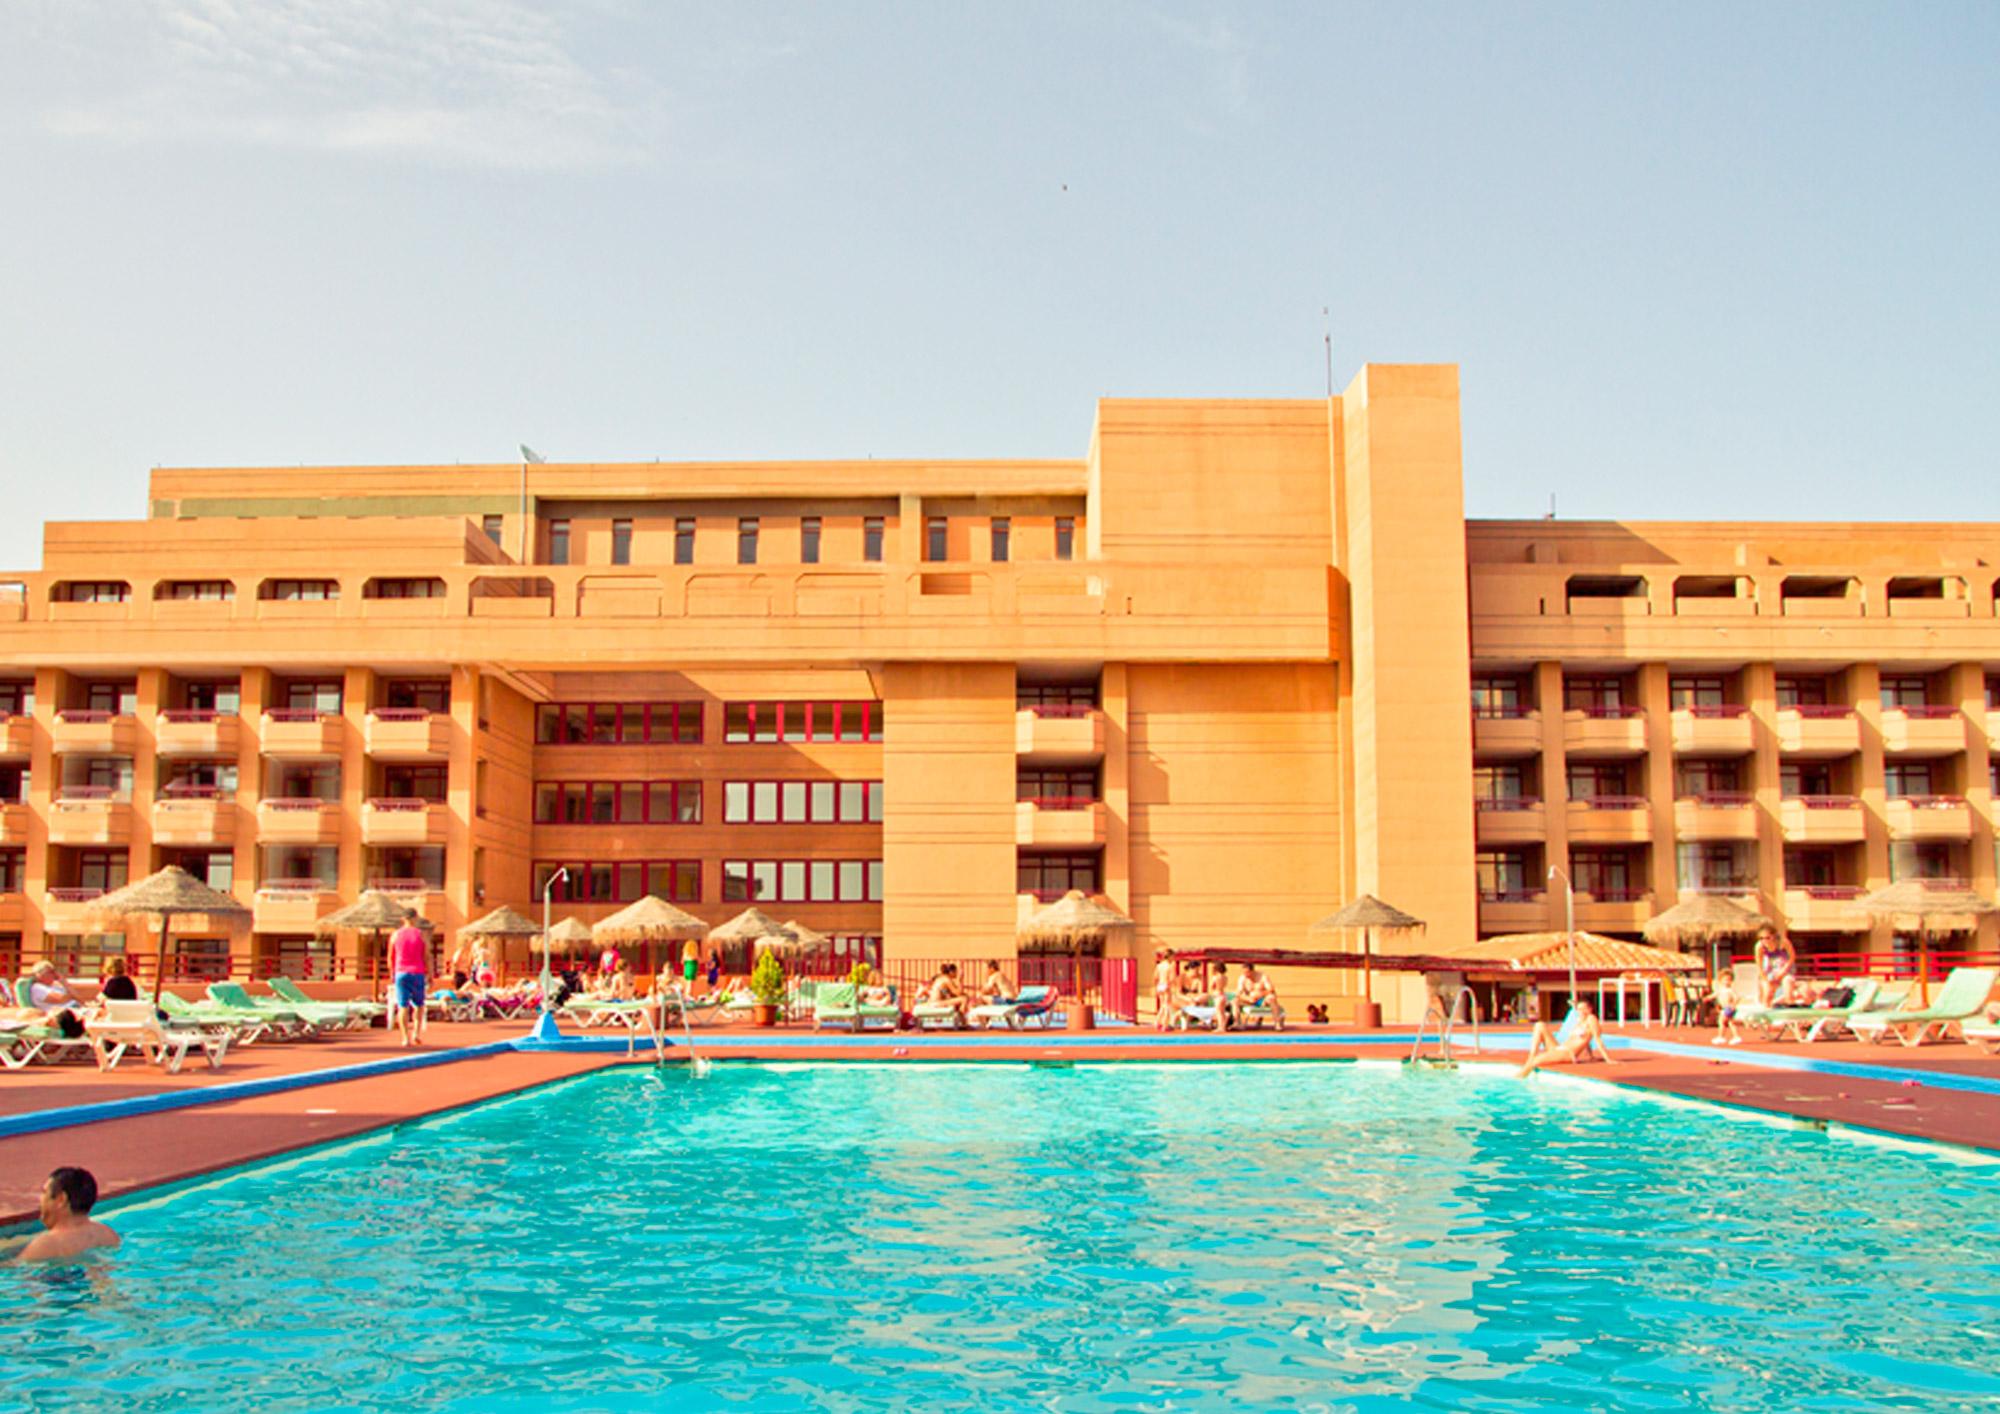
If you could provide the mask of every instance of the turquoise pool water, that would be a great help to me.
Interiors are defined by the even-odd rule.
[[[2000,1168],[1736,1120],[1588,1085],[1347,1065],[1170,1067],[722,1066],[707,1081],[650,1069],[601,1074],[110,1212],[126,1250],[94,1270],[0,1270],[0,1406],[13,1407],[795,1408],[1364,1409],[1992,1408],[2000,1398]]]

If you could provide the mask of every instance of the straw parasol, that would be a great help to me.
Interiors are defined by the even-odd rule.
[[[594,928],[571,915],[557,922],[547,930],[546,939],[551,944],[560,943],[566,945],[592,942],[595,937]]]
[[[1072,962],[1072,994],[1077,998],[1082,1020],[1072,1019],[1072,1025],[1090,1026],[1094,1019],[1084,1001],[1080,955],[1085,944],[1106,942],[1115,934],[1124,934],[1135,928],[1133,920],[1101,897],[1093,897],[1074,889],[1030,915],[1017,929],[1017,942],[1033,942],[1068,947]]]
[[[645,971],[652,972],[652,945],[700,939],[708,933],[708,924],[656,895],[649,894],[596,924],[590,933],[598,943],[606,945],[638,945],[645,950]]]
[[[319,934],[330,935],[346,929],[368,935],[371,942],[371,988],[380,989],[380,934],[412,921],[427,929],[427,920],[421,920],[416,911],[385,892],[371,889],[363,892],[354,903],[323,917],[315,926]]]
[[[1648,942],[1685,949],[1690,945],[1711,947],[1711,968],[1719,973],[1719,945],[1723,942],[1756,937],[1761,930],[1773,925],[1764,915],[1718,895],[1698,894],[1658,914],[1645,924],[1642,931]]]
[[[1928,1006],[1928,977],[1930,942],[1933,931],[1949,931],[1932,925],[1954,921],[1960,926],[1976,925],[1977,919],[2000,910],[1992,900],[1968,887],[1938,881],[1911,879],[1882,888],[1855,901],[1855,906],[1873,919],[1893,922],[1904,917],[1915,919],[1919,942],[1919,1004]]]
[[[794,920],[788,920],[780,926],[793,943],[802,950],[816,950],[824,947],[831,941],[830,936]]]
[[[172,917],[177,914],[197,914],[234,923],[248,918],[251,912],[229,895],[219,892],[177,866],[169,866],[145,878],[104,895],[95,902],[94,911],[120,917],[157,914],[160,919],[160,941],[154,998],[157,1007],[166,969]]]
[[[758,908],[753,906],[708,932],[708,941],[732,943],[738,942],[775,944],[780,947],[790,946],[793,938],[782,925]]]
[[[518,937],[532,938],[542,936],[543,930],[541,926],[507,906],[502,906],[459,929],[460,936],[513,938]]]
[[[1422,920],[1380,900],[1371,894],[1363,894],[1336,912],[1314,923],[1308,931],[1309,935],[1358,928],[1363,930],[1362,966],[1365,1004],[1372,1006],[1372,966],[1370,962],[1375,931],[1408,932],[1423,930],[1426,925]]]

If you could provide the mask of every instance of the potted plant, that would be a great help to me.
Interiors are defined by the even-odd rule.
[[[871,974],[873,970],[867,962],[856,962],[852,968],[846,980],[848,984],[854,987],[858,996],[862,988],[868,985]]]
[[[753,999],[753,1022],[762,1027],[774,1026],[786,993],[786,976],[783,964],[774,952],[765,951],[759,957],[752,970],[749,984]]]

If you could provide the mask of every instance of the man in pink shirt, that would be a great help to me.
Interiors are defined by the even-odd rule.
[[[426,1011],[425,990],[427,971],[427,945],[422,933],[412,922],[405,922],[391,937],[388,944],[388,956],[391,979],[390,1006],[405,1047],[423,1044]]]

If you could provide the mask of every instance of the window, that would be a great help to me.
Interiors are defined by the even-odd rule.
[[[1885,796],[1892,799],[1930,796],[1935,793],[1933,788],[1934,780],[1931,762],[1891,762],[1884,765]]]
[[[1017,770],[1017,801],[1035,801],[1043,804],[1043,808],[1096,801],[1100,798],[1097,768],[1085,767],[1071,769]]]
[[[1674,709],[1717,707],[1725,705],[1727,699],[1725,681],[1719,677],[1674,676],[1670,680],[1670,705]]]
[[[724,824],[879,823],[882,818],[882,783],[878,781],[728,781],[724,782]]]
[[[879,902],[881,898],[880,860],[725,860],[722,865],[722,897],[724,902]]]
[[[1529,696],[1524,679],[1512,676],[1483,676],[1472,679],[1472,700],[1475,716],[1488,718],[1514,718],[1524,715]]]
[[[1636,886],[1640,873],[1630,852],[1623,850],[1578,850],[1573,853],[1572,862],[1575,890],[1586,893],[1600,901],[1624,901],[1633,899],[1639,891]]]
[[[1579,677],[1566,678],[1564,684],[1564,703],[1566,710],[1583,712],[1590,715],[1612,717],[1631,715],[1635,710],[1631,702],[1631,681],[1625,677]]]
[[[615,519],[612,523],[611,546],[611,562],[615,565],[629,565],[631,561],[633,522],[629,519]]]
[[[674,563],[681,565],[694,563],[696,523],[692,517],[676,518],[675,529]]]
[[[820,516],[803,517],[801,524],[801,562],[807,564],[820,563],[821,533],[822,522]]]
[[[420,800],[437,803],[447,800],[448,768],[441,765],[388,765],[383,768],[381,786],[383,798]]]
[[[34,683],[30,680],[0,681],[0,718],[32,716],[34,707]]]
[[[869,562],[879,562],[883,561],[884,518],[877,516],[864,517],[863,528],[863,560]]]
[[[1479,802],[1516,802],[1525,799],[1525,774],[1521,765],[1510,763],[1490,766],[1476,766],[1474,770],[1475,800]]]
[[[235,714],[240,711],[240,683],[234,680],[192,681],[185,684],[183,689],[184,711]]]
[[[1688,759],[1677,763],[1678,796],[1685,798],[1698,798],[1736,795],[1740,788],[1740,776],[1737,762],[1732,760]]]
[[[290,763],[277,766],[270,772],[266,797],[294,800],[314,799],[327,802],[338,801],[340,794],[340,768],[338,763],[327,761]]]
[[[493,545],[498,546],[502,543],[504,519],[499,515],[485,515],[482,519],[482,532]]]
[[[31,771],[28,765],[0,763],[0,804],[25,803],[29,796],[31,784]]]
[[[1677,846],[1678,883],[1680,888],[1725,892],[1747,890],[1754,875],[1749,865],[1746,847],[1731,843],[1684,843]]]
[[[22,892],[24,886],[25,850],[21,848],[0,849],[0,894],[10,894]]]
[[[1826,706],[1834,701],[1827,678],[1820,676],[1804,676],[1786,675],[1778,678],[1776,686],[1777,703],[1780,708]]]
[[[103,792],[107,791],[122,799],[129,797],[134,779],[134,759],[127,757],[92,757],[83,762],[82,780],[70,782],[89,787],[92,791]]]
[[[1067,561],[1073,559],[1075,522],[1073,517],[1064,516],[1055,518],[1055,559]]]
[[[1788,763],[1780,767],[1782,797],[1787,799],[1830,796],[1835,794],[1832,768],[1826,764]]]
[[[155,600],[180,601],[229,601],[235,598],[235,586],[231,580],[177,580],[160,582],[155,589]]]
[[[1927,678],[1919,676],[1894,676],[1884,675],[1880,681],[1880,699],[1882,707],[1893,710],[1927,706],[1929,701],[1929,683]]]
[[[1017,710],[1059,709],[1093,709],[1099,705],[1099,684],[1095,679],[1086,681],[1046,682],[1017,681]]]
[[[677,903],[700,902],[700,861],[639,859],[608,862],[536,861],[533,866],[533,890],[538,899],[549,886],[559,868],[567,875],[548,895],[556,903],[628,903],[651,893]]]
[[[83,709],[90,712],[124,716],[135,715],[137,710],[136,681],[109,681],[99,680],[86,683],[83,688]]]
[[[287,601],[331,601],[340,599],[340,585],[337,580],[323,579],[271,579],[263,582],[260,597],[266,600]]]
[[[725,704],[724,741],[729,744],[792,742],[878,742],[882,739],[884,704],[879,702],[812,703],[804,702],[734,702]]]
[[[934,562],[947,560],[949,556],[948,539],[948,520],[944,517],[928,517],[926,523],[926,540],[925,559]]]
[[[995,517],[991,519],[990,534],[990,557],[993,562],[1008,562],[1010,555],[1011,521],[1006,517]]]
[[[444,713],[450,710],[450,685],[448,680],[432,679],[392,679],[387,682],[384,694],[384,704],[390,710],[420,710],[431,713]]]
[[[1019,856],[1017,864],[1017,890],[1055,897],[1072,889],[1094,894],[1101,887],[1101,869],[1099,857],[1096,853],[1025,855]]]
[[[738,536],[738,564],[756,564],[758,560],[758,547],[759,519],[755,517],[743,517],[739,519]]]
[[[297,713],[314,713],[322,715],[334,715],[341,712],[343,700],[342,685],[340,679],[290,679],[279,684],[274,703],[280,710]]]
[[[702,738],[702,710],[700,702],[669,703],[543,703],[536,708],[536,740],[538,744],[586,745],[593,744],[699,744]]]
[[[237,790],[239,774],[237,762],[225,759],[210,760],[175,760],[169,764],[161,783],[161,795],[168,797],[231,795]]]
[[[571,524],[569,519],[551,519],[547,526],[548,563],[554,565],[566,565],[570,563],[571,547]]]
[[[77,887],[83,889],[111,890],[123,887],[128,880],[129,855],[123,850],[87,850],[78,851],[77,874]]]
[[[604,782],[536,782],[534,794],[534,819],[538,824],[642,824],[665,825],[700,823],[701,813],[701,781],[656,780]]]
[[[58,602],[81,603],[121,603],[130,599],[130,584],[122,581],[72,581],[57,585],[54,597]]]
[[[429,599],[446,597],[446,586],[442,578],[428,577],[380,578],[369,580],[364,586],[364,598],[379,599]]]
[[[1476,856],[1477,884],[1481,898],[1487,901],[1504,901],[1524,898],[1529,894],[1527,858],[1521,851],[1480,851]]]
[[[1786,887],[1815,888],[1830,888],[1838,885],[1838,859],[1835,851],[1821,848],[1786,848],[1783,854],[1783,877]]]

